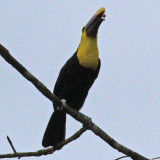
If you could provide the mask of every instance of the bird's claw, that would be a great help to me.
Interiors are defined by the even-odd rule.
[[[62,104],[63,105],[57,106],[57,110],[61,111],[66,107],[67,103],[65,99],[63,99],[61,100]]]

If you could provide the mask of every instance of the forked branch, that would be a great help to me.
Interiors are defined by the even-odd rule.
[[[14,150],[14,153],[4,154],[0,155],[0,159],[3,158],[14,158],[29,157],[34,156],[38,157],[39,156],[51,154],[57,150],[61,149],[63,147],[74,140],[75,140],[81,136],[87,129],[87,127],[83,127],[73,135],[67,139],[56,145],[57,146],[46,148],[48,149],[43,149],[33,152],[15,152]]]
[[[60,99],[53,94],[51,92],[47,87],[34,76],[24,67],[12,56],[11,55],[7,49],[1,45],[0,46],[0,55],[10,64],[20,73],[36,87],[43,95],[53,102],[58,106],[62,105],[63,107],[63,104]],[[128,148],[122,145],[116,141],[106,133],[94,123],[92,121],[92,123],[89,128],[92,132],[102,139],[107,143],[113,148],[126,155],[130,157],[134,160],[149,160],[149,159],[143,156],[136,152],[135,152]],[[90,123],[90,119],[85,115],[80,112],[76,111],[70,107],[66,105],[64,109],[66,113],[73,117],[75,119],[80,122],[84,125],[88,125]]]

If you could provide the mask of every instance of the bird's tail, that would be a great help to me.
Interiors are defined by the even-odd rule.
[[[42,142],[43,147],[53,146],[58,143],[64,140],[65,140],[65,134],[66,118],[66,113],[62,111],[57,111],[53,112],[48,124],[48,125],[44,134],[44,136]]]

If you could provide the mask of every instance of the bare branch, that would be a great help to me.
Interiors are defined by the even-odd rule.
[[[81,136],[87,129],[87,127],[83,127],[72,136],[64,141],[61,142],[55,146],[53,147],[57,150],[61,149],[61,146],[62,148],[65,144],[66,145],[74,140],[75,140]]]
[[[14,153],[16,153],[16,151],[10,138],[9,137],[8,135],[7,138],[7,139]]]
[[[157,157],[155,158],[150,159],[153,160],[160,159],[160,157]]]
[[[40,92],[50,100],[56,104],[56,105],[63,106],[63,104],[60,99],[50,92],[50,90],[41,82],[35,77],[25,68],[13,57],[12,57],[7,49],[5,49],[1,44],[0,47],[0,53],[3,58],[9,63],[18,71],[37,88]],[[149,160],[149,159],[139,154],[124,146],[117,142],[111,137],[107,134],[94,123],[93,122],[89,129],[106,142],[113,148],[126,155],[130,157],[134,160]],[[67,113],[75,119],[85,125],[89,124],[90,120],[89,118],[80,112],[77,111],[66,105],[64,109],[66,113]]]
[[[57,150],[62,149],[62,147],[63,147],[69,143],[75,140],[81,136],[87,129],[87,127],[83,127],[73,135],[67,139],[65,140],[53,147],[50,147],[46,149],[42,149],[35,152],[17,152],[6,154],[4,154],[0,155],[0,159],[5,158],[14,158],[29,157],[34,156],[38,157],[39,156],[51,154]]]
[[[114,160],[118,160],[129,157],[127,156],[124,156],[120,157]]]
[[[54,151],[53,147],[50,147],[50,148],[39,150],[35,152],[19,152],[6,154],[2,154],[0,155],[0,159],[5,158],[16,158],[27,157],[36,156],[36,157],[49,154],[52,154]]]

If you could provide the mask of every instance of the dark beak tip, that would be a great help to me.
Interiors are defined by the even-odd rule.
[[[106,16],[105,11],[105,7],[104,9],[103,7],[99,9],[91,18],[86,25],[86,33],[88,36],[97,35],[99,27],[103,21],[104,21]]]

